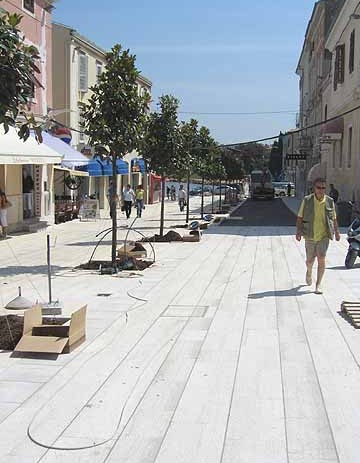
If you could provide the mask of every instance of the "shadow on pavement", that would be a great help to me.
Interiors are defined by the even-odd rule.
[[[329,267],[325,268],[328,270],[343,270],[349,272],[352,270],[360,269],[360,263],[358,263],[354,265],[352,269],[347,269],[345,266],[345,265]]]
[[[295,241],[296,227],[258,227],[226,226],[226,227],[214,225],[204,232],[204,237],[206,234],[213,235],[225,235],[257,237],[263,238],[277,236],[294,236]],[[261,246],[261,243],[258,245]]]
[[[47,265],[31,266],[21,266],[15,265],[17,266],[8,266],[0,268],[0,277],[15,276],[15,275],[28,274],[38,275],[39,274],[47,275],[47,271],[48,269]],[[57,273],[62,271],[71,269],[73,267],[64,267],[53,265],[51,267],[53,276]]]
[[[301,296],[313,293],[314,292],[309,290],[305,291],[299,291],[303,288],[308,286],[306,285],[300,285],[296,287],[286,290],[266,291],[266,292],[250,294],[248,295],[248,299],[260,299],[268,297],[282,297]]]

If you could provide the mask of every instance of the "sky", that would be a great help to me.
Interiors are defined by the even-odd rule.
[[[162,94],[172,94],[180,100],[179,119],[185,121],[192,117],[209,128],[213,137],[220,143],[234,143],[272,136],[295,127],[295,113],[298,109],[299,95],[299,80],[295,72],[303,44],[305,32],[314,4],[314,0],[259,0],[255,1],[235,0],[184,0],[175,2],[170,0],[101,0],[58,0],[53,15],[54,21],[70,26],[103,48],[109,49],[117,42],[136,55],[136,65],[143,75],[152,81],[153,109]],[[232,113],[277,112],[292,111],[291,113],[246,115]]]

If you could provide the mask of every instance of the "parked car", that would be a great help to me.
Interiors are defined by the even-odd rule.
[[[222,195],[228,192],[229,191],[236,191],[236,189],[231,187],[227,185],[222,185],[221,187],[219,186],[214,187],[214,194],[216,195],[220,195],[220,191]]]
[[[275,196],[279,196],[282,197],[287,196],[288,192],[288,186],[289,182],[273,182],[273,184],[275,191]],[[290,182],[291,188],[291,195],[293,195],[295,190],[295,186],[294,184]]]

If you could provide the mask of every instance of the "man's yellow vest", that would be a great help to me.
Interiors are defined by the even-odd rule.
[[[303,217],[302,234],[305,239],[313,240],[314,234],[313,226],[314,224],[315,208],[314,203],[315,199],[314,194],[310,194],[304,198],[304,206]],[[333,199],[325,194],[325,214],[327,229],[328,238],[332,240],[334,237],[334,228],[335,208]]]

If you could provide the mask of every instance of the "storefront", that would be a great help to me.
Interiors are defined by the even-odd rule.
[[[159,202],[161,199],[161,176],[156,175],[151,173],[149,176],[150,177],[149,194],[149,203],[152,204]]]
[[[92,199],[98,199],[100,210],[109,211],[108,193],[113,172],[111,160],[104,160],[98,157],[89,160],[87,165],[79,167],[78,170],[88,173],[88,192],[87,196]],[[116,191],[120,198],[123,189],[126,185],[128,181],[129,170],[129,166],[127,162],[119,158],[116,162],[116,172],[117,180]]]
[[[141,158],[131,158],[131,185],[134,190],[136,190],[137,186],[140,185],[144,188],[144,199],[145,203],[148,203],[149,195],[149,184],[147,170],[145,160]]]
[[[54,166],[54,178],[53,187],[55,203],[55,223],[63,222],[77,218],[79,211],[82,199],[88,195],[88,173],[77,170],[80,166],[85,166],[89,163],[89,159],[61,139],[44,132],[43,134],[43,143],[63,156],[61,165]]]
[[[8,210],[9,231],[25,229],[40,222],[53,222],[54,218],[53,185],[53,165],[61,163],[62,157],[59,153],[44,144],[40,144],[31,136],[24,142],[20,140],[15,129],[11,127],[7,135],[1,127],[0,132],[0,188],[5,191],[12,205]]]

